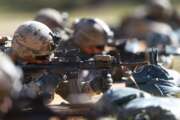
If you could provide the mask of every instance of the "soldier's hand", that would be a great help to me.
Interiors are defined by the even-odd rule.
[[[109,55],[95,55],[94,57],[95,61],[109,62],[113,61],[114,57]]]
[[[112,86],[113,81],[111,75],[112,74],[107,74],[106,76],[100,77],[95,78],[94,80],[90,82],[90,85],[91,87],[96,93],[105,92]]]
[[[58,75],[52,73],[50,76],[50,74],[42,76],[41,78],[36,81],[36,84],[40,84],[39,85],[42,90],[46,89],[44,90],[51,89],[55,89],[58,85],[62,79],[62,77]]]

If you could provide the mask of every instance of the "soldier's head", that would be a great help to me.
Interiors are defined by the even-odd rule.
[[[34,20],[41,22],[48,26],[51,30],[53,30],[57,28],[62,28],[60,29],[64,28],[65,24],[66,25],[68,17],[68,14],[65,12],[61,13],[58,11],[54,9],[50,8],[43,8],[45,9],[41,9],[37,14],[38,15],[36,15]]]
[[[54,44],[53,40],[52,31],[45,25],[39,22],[33,21],[27,21],[19,26],[15,32],[13,37],[12,44],[12,53],[14,53],[16,57],[25,62],[30,63],[40,63],[48,60],[51,53],[54,48]]]
[[[84,52],[88,54],[93,54],[98,53],[103,51],[105,46],[112,39],[113,35],[112,31],[110,29],[106,23],[99,19],[84,18],[76,21],[74,25],[74,32],[73,39],[75,44]]]
[[[20,69],[16,67],[10,59],[4,53],[0,52],[0,113],[5,113],[9,110],[12,105],[11,97],[17,97],[17,96],[20,91],[22,87],[20,80],[22,73]]]
[[[160,50],[165,49],[163,48],[167,46],[171,46],[175,47],[178,46],[178,37],[170,26],[167,24],[156,22],[152,22],[154,23],[149,24],[149,32],[147,34],[146,38],[148,46],[149,47],[156,47],[160,49]]]
[[[159,56],[159,63],[160,61],[162,65],[168,68],[172,68],[174,59],[173,55],[170,54],[178,54],[179,52],[178,53],[179,49],[178,51],[179,44],[178,37],[168,25],[164,24],[153,24],[155,25],[154,28],[152,24],[153,29],[147,34],[147,46],[153,48],[151,47],[157,48],[159,52],[163,53],[167,53],[163,55],[163,54]]]
[[[162,19],[166,18],[172,14],[172,6],[170,2],[170,0],[147,0],[146,6],[148,14],[153,17]]]

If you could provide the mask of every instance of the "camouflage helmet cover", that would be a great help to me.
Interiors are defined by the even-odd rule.
[[[58,11],[54,9],[50,8],[43,8],[45,9],[41,9],[37,14],[35,17],[35,20],[41,22],[45,24],[50,28],[53,29],[58,27],[62,27],[63,28],[68,17],[68,14],[66,13],[61,13]]]
[[[174,47],[177,47],[178,43],[178,39],[177,35],[173,32],[172,28],[167,24],[158,22],[151,22],[149,25],[149,32],[147,34],[146,39],[148,43],[148,46],[151,47],[156,47],[161,44],[162,45],[170,45]]]
[[[147,11],[151,13],[160,13],[162,15],[170,15],[172,11],[172,6],[170,2],[170,0],[147,0],[146,5]]]
[[[106,43],[111,42],[113,36],[113,32],[110,29],[106,23],[99,19],[89,19],[85,18],[83,19],[79,19],[75,22],[74,29],[74,41],[77,45],[82,46],[98,46],[108,44]]]
[[[24,58],[29,57],[33,58],[37,56],[41,56],[50,55],[51,52],[53,48],[54,43],[53,42],[53,37],[51,36],[52,32],[47,26],[39,22],[33,21],[29,21],[20,25],[15,32],[13,38],[12,45],[12,49],[20,58]]]

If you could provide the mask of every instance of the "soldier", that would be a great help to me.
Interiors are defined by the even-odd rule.
[[[157,96],[173,96],[179,93],[180,92],[179,85],[179,73],[173,70],[165,68],[161,65],[158,64],[158,58],[157,53],[154,52],[154,49],[152,49],[146,56],[148,59],[148,64],[144,65],[137,66],[135,69],[133,69],[131,74],[133,78],[131,81],[127,80],[126,81],[128,87],[135,87],[150,93]],[[118,77],[118,73],[120,72],[116,71],[117,73],[115,73],[116,77]],[[119,79],[121,80],[120,77]],[[130,77],[129,79],[131,79]],[[133,83],[132,81],[133,79]],[[135,84],[134,82],[135,80]]]
[[[173,67],[173,65],[174,55],[178,54],[178,50],[179,44],[178,38],[177,36],[172,29],[166,30],[165,28],[161,30],[158,30],[157,27],[161,28],[160,27],[160,26],[157,25],[156,27],[155,25],[151,32],[148,33],[146,37],[147,47],[153,47],[158,49],[160,54],[159,57],[159,62],[161,62],[163,66],[166,66],[164,67],[172,69]]]
[[[179,88],[176,80],[176,76],[171,76],[175,74],[170,74],[170,72],[161,66],[159,65],[151,64],[153,65],[147,65],[140,67],[132,74],[134,78],[140,89],[157,96],[172,96],[176,97],[180,92],[180,88]],[[130,84],[127,86],[135,87],[135,85]]]
[[[146,3],[145,8],[146,6],[145,11],[146,13],[144,15],[144,19],[147,19],[155,21],[164,22],[170,25],[173,29],[177,29],[179,27],[180,23],[180,17],[178,11],[175,9],[173,7],[170,0],[164,0],[160,1],[152,0],[148,0]]]
[[[125,30],[125,34],[124,35],[130,40],[126,41],[125,40],[125,44],[119,51],[123,53],[122,59],[125,60],[127,59],[128,60],[130,56],[137,56],[140,52],[144,52],[146,48],[153,47],[158,48],[160,54],[159,59],[162,64],[166,67],[168,68],[172,68],[173,58],[173,54],[178,54],[178,50],[179,44],[178,37],[174,32],[170,26],[166,24],[157,22],[149,22],[141,21],[141,24],[135,23],[137,22],[131,22],[133,23],[126,26],[128,27],[123,30]],[[127,56],[129,57],[126,57],[126,53],[132,53]],[[141,58],[141,60],[143,59],[145,58]],[[136,38],[138,39],[133,39]]]
[[[22,70],[15,66],[8,56],[7,57],[4,53],[0,52],[0,102],[0,116],[6,113],[11,109],[13,104],[13,100],[11,99],[15,99],[18,97],[20,90],[21,92],[22,87],[21,80],[20,80],[22,76]]]
[[[117,36],[121,38],[128,37],[133,37],[130,35],[141,34],[142,34],[147,32],[146,29],[149,24],[151,24],[151,22],[156,22],[168,24],[174,30],[176,30],[180,24],[180,18],[176,10],[174,10],[170,2],[170,0],[163,0],[159,1],[155,0],[147,0],[145,6],[137,10],[136,11],[133,15],[131,15],[128,17],[124,18],[117,29],[118,32],[116,33],[120,36]],[[130,32],[130,33],[127,32],[131,31]]]
[[[102,20],[96,19],[87,18],[83,18],[78,20],[77,20],[74,25],[74,33],[72,39],[69,39],[71,40],[65,42],[61,42],[61,43],[58,49],[64,51],[69,51],[73,49],[77,49],[80,51],[76,57],[76,54],[74,60],[78,56],[80,60],[87,60],[94,57],[94,55],[98,54],[102,54],[104,52],[107,42],[111,40],[113,34],[109,28]],[[83,90],[81,91],[94,91],[97,93],[104,91],[106,91],[111,85],[112,79],[110,74],[103,75],[107,77],[107,79],[106,80],[102,80],[103,77],[98,77],[102,75],[102,71],[94,70],[81,70],[78,76],[80,83],[84,84],[82,86],[81,84]],[[62,83],[57,91],[61,96],[67,96],[65,95],[61,95],[63,94],[62,90],[65,85],[65,83]],[[55,54],[60,54],[58,53],[57,53]],[[72,60],[71,58],[70,61]]]
[[[19,26],[17,30],[15,31],[12,42],[12,46],[10,50],[8,51],[10,56],[11,56],[16,63],[20,65],[37,64],[50,63],[49,59],[53,49],[53,34],[50,29],[43,24],[33,21],[29,21]],[[60,80],[62,80],[62,72],[54,70],[50,70],[44,69],[41,70],[37,69],[39,70],[28,71],[24,71],[24,77],[23,82],[24,84],[23,89],[21,93],[21,98],[26,97],[33,99],[39,96],[48,97],[44,99],[45,102],[49,102],[51,100],[54,93],[54,90],[58,84],[60,86],[58,87],[63,89],[59,92],[57,92],[65,98],[62,94],[68,94],[63,88],[66,84],[66,83],[61,85]],[[91,86],[92,84],[95,86],[101,87],[101,80],[103,82],[105,81],[99,79],[92,82],[86,82],[86,84],[85,85],[83,81],[82,88],[82,89],[87,88],[84,86]],[[109,81],[110,80],[111,80],[109,75],[107,75]],[[98,85],[95,81],[99,81]],[[70,91],[74,93],[75,90]],[[67,75],[68,76],[67,81],[69,78],[69,76]],[[104,35],[104,31],[102,31],[103,33]],[[74,88],[69,88],[72,89]]]
[[[96,54],[104,52],[106,46],[108,42],[111,42],[113,37],[113,33],[108,26],[108,25],[101,20],[100,19],[82,18],[77,20],[76,20],[73,26],[74,32],[72,39],[67,42],[62,43],[60,47],[64,48],[63,47],[68,50],[68,49],[72,49],[75,48],[80,49],[81,54],[85,55],[80,59],[83,59],[83,57],[87,56],[87,60],[88,59]]]
[[[133,26],[131,24],[139,26],[139,30],[140,28],[142,31],[143,27],[142,24],[144,23],[153,21],[154,22],[162,22],[167,24],[171,26],[174,30],[178,28],[179,28],[180,24],[180,17],[177,11],[178,10],[173,9],[172,4],[171,6],[170,0],[163,0],[159,1],[155,0],[147,0],[147,1],[144,7],[140,8],[133,14],[128,17],[124,18],[122,21],[120,26],[117,31],[118,31],[119,37],[124,37],[124,35],[128,32],[127,30],[131,31],[131,27],[133,30]],[[126,37],[128,37],[127,35]]]
[[[49,63],[50,61],[50,56],[54,48],[53,49],[54,44],[52,35],[52,31],[45,25],[39,22],[33,21],[29,21],[20,25],[15,32],[13,38],[12,42],[12,46],[8,52],[8,53],[18,66],[19,65],[25,65],[33,63],[34,64],[38,64]],[[57,72],[52,71],[43,69],[39,70],[40,69],[36,70],[30,70],[24,71],[23,86],[23,88],[20,94],[20,99],[22,98],[26,98],[33,99],[39,96],[45,97],[43,98],[44,102],[48,103],[52,100],[54,93],[54,91],[59,82],[62,78],[60,74]]]
[[[41,22],[48,26],[57,36],[61,37],[62,40],[68,40],[72,33],[73,32],[69,29],[67,24],[68,20],[68,13],[64,12],[60,13],[60,12],[54,9],[50,8],[43,8],[45,9],[41,9],[37,14],[38,15],[36,15],[34,20],[37,21]]]

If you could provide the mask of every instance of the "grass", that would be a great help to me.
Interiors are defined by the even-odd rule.
[[[83,8],[77,8],[76,10],[68,11],[70,16],[70,22],[74,21],[76,18],[85,17],[93,17],[100,18],[111,24],[115,24],[119,23],[121,17],[133,11],[133,9],[137,6],[133,5],[115,5],[111,6],[105,5],[105,6],[89,8],[81,7]],[[36,12],[32,12],[14,11],[10,10],[5,7],[1,7],[3,8],[0,8],[0,15],[1,13],[0,20],[0,35],[12,35],[18,25],[25,21],[30,20],[32,20]]]
[[[68,11],[70,16],[70,22],[74,21],[75,19],[79,17],[94,17],[103,19],[105,21],[110,24],[114,25],[118,24],[123,16],[125,16],[133,11],[137,6],[138,5],[132,4],[118,4],[116,5],[108,5],[100,6],[88,7],[84,7],[78,8],[74,10]],[[18,25],[25,21],[30,20],[32,20],[35,15],[36,11],[35,12],[31,11],[27,12],[23,11],[17,11],[10,9],[8,8],[10,7],[0,5],[0,35],[12,35]],[[178,4],[176,6],[178,9],[180,5]]]
[[[176,56],[174,60],[173,67],[174,69],[180,72],[180,56]]]
[[[10,11],[3,13],[5,12],[0,11],[1,16],[0,17],[0,35],[12,35],[15,30],[19,25],[20,24],[25,21],[33,19],[32,18],[32,13],[22,13],[8,12]]]
[[[135,5],[130,5],[124,4],[126,5],[118,5],[108,6],[108,5],[100,7],[88,8],[84,8],[78,9],[75,11],[70,12],[71,16],[72,15],[71,19],[73,19],[77,17],[97,17],[102,19],[108,23],[111,24],[115,24],[119,23],[119,20],[124,16],[131,12],[132,12],[135,7]]]

